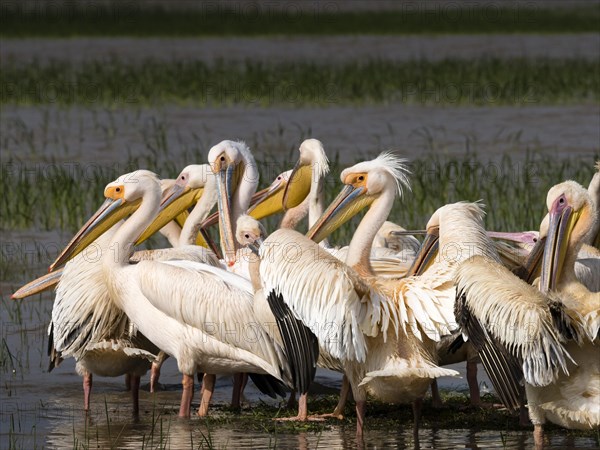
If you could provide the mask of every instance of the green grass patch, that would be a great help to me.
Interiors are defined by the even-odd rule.
[[[106,62],[92,61],[79,64],[66,61],[53,61],[47,64],[34,63],[25,65],[5,61],[0,74],[0,102],[4,104],[78,104],[120,107],[174,103],[189,105],[223,106],[236,104],[252,106],[288,106],[399,103],[429,105],[479,105],[483,106],[555,104],[597,102],[600,98],[600,60],[573,59],[569,60],[512,58],[508,59],[489,58],[477,60],[448,59],[436,62],[421,60],[395,62],[382,60],[358,61],[329,65],[301,62],[268,63],[248,61],[244,63],[220,62],[211,65],[201,61],[165,61],[148,60],[135,64],[116,59]]]
[[[556,159],[529,153],[524,160],[514,160],[507,156],[494,162],[474,154],[467,154],[461,157],[428,156],[410,161],[412,192],[406,192],[403,198],[398,201],[389,218],[408,228],[423,228],[429,218],[438,207],[450,202],[483,200],[488,213],[486,223],[487,229],[503,231],[536,230],[546,212],[545,199],[550,186],[571,178],[586,186],[592,178],[594,161],[600,158],[600,153],[586,158]],[[0,229],[77,230],[104,200],[102,195],[105,185],[119,176],[114,166],[55,164],[29,166],[16,160],[3,163],[0,184]],[[164,177],[175,177],[186,163],[157,156],[130,159],[124,172],[143,167],[155,171]],[[277,174],[292,167],[295,161],[279,156],[257,162],[261,175],[261,186],[269,184]],[[344,167],[334,158],[326,186],[326,201],[331,202],[340,189],[339,174]],[[333,242],[348,243],[360,217],[356,217],[352,223],[333,234]],[[272,231],[277,224],[278,218],[271,218],[267,225]],[[203,161],[199,156],[188,160]]]
[[[0,36],[17,38],[28,37],[132,36],[138,37],[159,36],[257,36],[280,35],[391,34],[506,33],[568,33],[597,32],[600,18],[600,9],[597,5],[575,8],[544,8],[527,5],[512,7],[502,7],[497,4],[462,6],[455,3],[428,5],[416,2],[393,11],[339,11],[335,2],[317,2],[301,9],[297,5],[291,4],[277,8],[272,5],[240,2],[223,5],[215,1],[190,9],[143,7],[141,3],[125,2],[106,4],[91,3],[87,6],[70,3],[41,2],[23,6],[19,2],[3,5],[3,25],[0,31]]]

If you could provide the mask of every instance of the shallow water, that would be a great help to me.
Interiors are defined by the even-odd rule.
[[[225,57],[230,61],[259,60],[272,62],[283,61],[340,62],[371,58],[401,61],[420,59],[438,61],[448,58],[477,58],[486,57],[511,58],[515,57],[534,58],[540,57],[557,58],[597,58],[600,47],[600,35],[592,33],[551,35],[535,34],[446,35],[432,36],[421,35],[393,36],[366,36],[362,35],[305,37],[305,36],[257,38],[129,38],[27,39],[0,39],[0,60],[22,63],[34,61],[45,63],[51,60],[67,60],[75,62],[94,60],[109,60],[116,57],[129,62],[135,62],[150,58],[167,61],[188,60],[198,60],[213,62]]]
[[[1,160],[15,159],[26,162],[101,165],[124,168],[129,156],[158,155],[185,165],[195,162],[189,158],[204,157],[211,146],[224,139],[241,139],[247,142],[257,157],[275,156],[279,161],[284,154],[291,160],[295,160],[299,143],[308,136],[321,139],[330,158],[339,153],[340,162],[354,164],[359,157],[373,157],[382,150],[393,149],[403,157],[414,158],[430,153],[453,155],[463,155],[465,151],[475,151],[486,160],[508,154],[516,160],[524,159],[527,150],[534,150],[555,157],[590,155],[598,152],[600,105],[556,106],[538,106],[532,104],[515,107],[449,107],[393,105],[350,107],[333,105],[327,108],[289,107],[252,108],[248,107],[203,108],[172,106],[153,108],[140,108],[130,105],[125,109],[111,110],[92,105],[88,108],[25,107],[3,106],[0,126]]]
[[[169,359],[163,367],[160,381],[164,389],[153,395],[148,392],[148,376],[143,377],[140,395],[140,415],[138,419],[132,418],[129,394],[125,389],[124,378],[94,378],[91,410],[87,417],[83,411],[83,395],[80,377],[75,372],[73,359],[66,360],[51,373],[47,373],[46,330],[51,308],[52,295],[45,293],[38,298],[16,303],[7,297],[19,284],[4,282],[0,285],[3,303],[1,311],[2,329],[1,370],[0,448],[175,448],[356,448],[355,429],[352,419],[340,423],[332,421],[309,431],[289,432],[290,428],[270,428],[273,432],[248,428],[227,410],[232,384],[230,376],[217,379],[211,414],[217,419],[180,419],[176,417],[181,391],[180,377],[174,359]],[[470,428],[467,422],[464,429],[437,429],[421,427],[420,434],[420,448],[499,448],[524,449],[533,446],[531,431],[501,431]],[[365,448],[375,449],[413,447],[411,422],[392,419],[393,429],[366,429]],[[551,448],[595,448],[595,440],[589,437],[573,437],[566,432],[552,431]],[[246,389],[241,419],[253,421],[253,406],[262,402],[274,406],[284,406],[282,402],[263,397],[250,382]],[[335,394],[341,383],[340,374],[319,369],[314,390],[318,394]],[[451,366],[461,372],[462,378],[440,379],[440,388],[465,394],[464,363]],[[479,375],[482,392],[488,391],[490,383],[481,369]],[[197,393],[193,408],[199,406]],[[411,408],[398,405],[398,410]]]

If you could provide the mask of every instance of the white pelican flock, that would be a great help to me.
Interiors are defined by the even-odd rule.
[[[427,234],[422,244],[401,226],[387,221],[392,208],[402,208],[402,198],[410,195],[410,173],[406,161],[389,152],[341,171],[342,190],[329,206],[325,202],[325,185],[331,169],[321,141],[309,138],[300,145],[298,162],[258,193],[259,169],[249,148],[242,142],[224,140],[209,150],[207,163],[188,165],[175,180],[160,180],[156,174],[140,168],[105,185],[103,205],[82,227],[52,265],[49,272],[12,294],[16,300],[53,288],[56,294],[50,324],[50,369],[71,356],[84,380],[84,410],[89,410],[92,376],[129,376],[135,414],[139,414],[139,378],[151,369],[151,392],[157,387],[161,363],[168,355],[176,360],[183,386],[179,416],[190,417],[196,374],[204,374],[198,415],[207,416],[217,374],[235,376],[232,405],[239,407],[247,373],[262,393],[273,397],[300,392],[299,413],[286,420],[321,420],[341,417],[350,390],[356,406],[356,436],[361,441],[367,424],[366,403],[370,398],[413,405],[413,434],[417,443],[422,400],[435,379],[459,374],[442,366],[465,360],[472,404],[480,404],[476,365],[480,360],[507,409],[526,411],[533,425],[536,448],[544,445],[543,423],[550,422],[569,429],[588,429],[600,426],[600,164],[596,165],[588,189],[572,181],[560,182],[547,191],[547,217],[540,217],[540,232],[491,233],[484,230],[484,204],[466,201],[439,206],[425,226]],[[332,414],[309,415],[307,393],[318,366],[341,372],[344,381],[338,406]],[[332,248],[326,239],[366,209],[346,248]],[[135,252],[135,247],[159,230],[174,248]],[[284,212],[279,228],[269,234],[260,219]],[[209,227],[218,222],[218,234],[214,244]],[[522,245],[537,242],[530,255]],[[306,234],[296,231],[307,217]]]

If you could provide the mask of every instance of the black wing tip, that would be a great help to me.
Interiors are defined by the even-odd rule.
[[[284,384],[279,380],[271,375],[257,374],[250,373],[249,376],[257,388],[264,394],[274,399],[278,397],[285,398],[287,394]]]
[[[289,306],[285,303],[282,295],[271,291],[267,297],[270,308],[274,315],[283,340],[284,350],[287,356],[291,371],[293,387],[301,394],[307,393],[316,373],[316,367],[319,354],[319,350],[318,339],[307,326],[295,317]]]

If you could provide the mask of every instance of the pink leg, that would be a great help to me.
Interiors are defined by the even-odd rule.
[[[347,401],[350,391],[350,384],[348,379],[345,374],[343,377],[339,400],[333,412],[319,415],[311,416],[312,419],[316,419],[335,418],[341,420],[344,418],[343,414]]]
[[[153,362],[151,366],[150,383],[150,392],[154,394],[157,390],[158,382],[160,376],[161,370],[161,363]]]
[[[434,379],[431,384],[432,404],[433,408],[441,408],[443,405],[439,391],[439,389],[438,384],[436,379]]]
[[[139,413],[139,390],[141,377],[137,375],[131,375],[130,379],[131,381],[131,388],[133,407],[133,413],[136,417]]]
[[[185,418],[189,418],[190,416],[191,403],[192,401],[194,390],[194,379],[193,375],[184,374],[182,379],[183,391],[181,399],[180,409],[179,413],[179,417]]]
[[[231,406],[232,408],[237,410],[241,409],[241,395],[247,381],[247,374],[244,373],[234,374],[234,379],[232,395]]]
[[[93,382],[93,377],[91,373],[87,371],[83,377],[84,400],[84,409],[87,413],[89,410],[91,393]]]
[[[214,389],[216,379],[216,375],[212,374],[204,374],[203,379],[202,388],[202,392],[200,405],[198,411],[198,416],[203,417],[207,416],[210,404]]]
[[[366,413],[366,400],[361,400],[356,402],[357,425],[356,434],[357,440],[362,440],[364,435],[364,425]]]
[[[535,448],[536,450],[540,450],[544,448],[544,438],[543,425],[541,424],[535,424],[534,427],[534,440]]]
[[[418,433],[419,429],[419,425],[421,417],[423,399],[421,398],[413,401],[413,437],[416,448],[419,444],[419,435]]]
[[[308,416],[308,410],[307,401],[308,395],[305,393],[299,396],[298,405],[298,412],[297,416],[291,417],[276,418],[275,420],[280,421],[321,421],[325,419],[317,416]]]
[[[470,394],[470,404],[473,406],[481,406],[480,392],[477,377],[477,362],[467,362],[466,370],[467,374],[467,380],[469,388]]]

